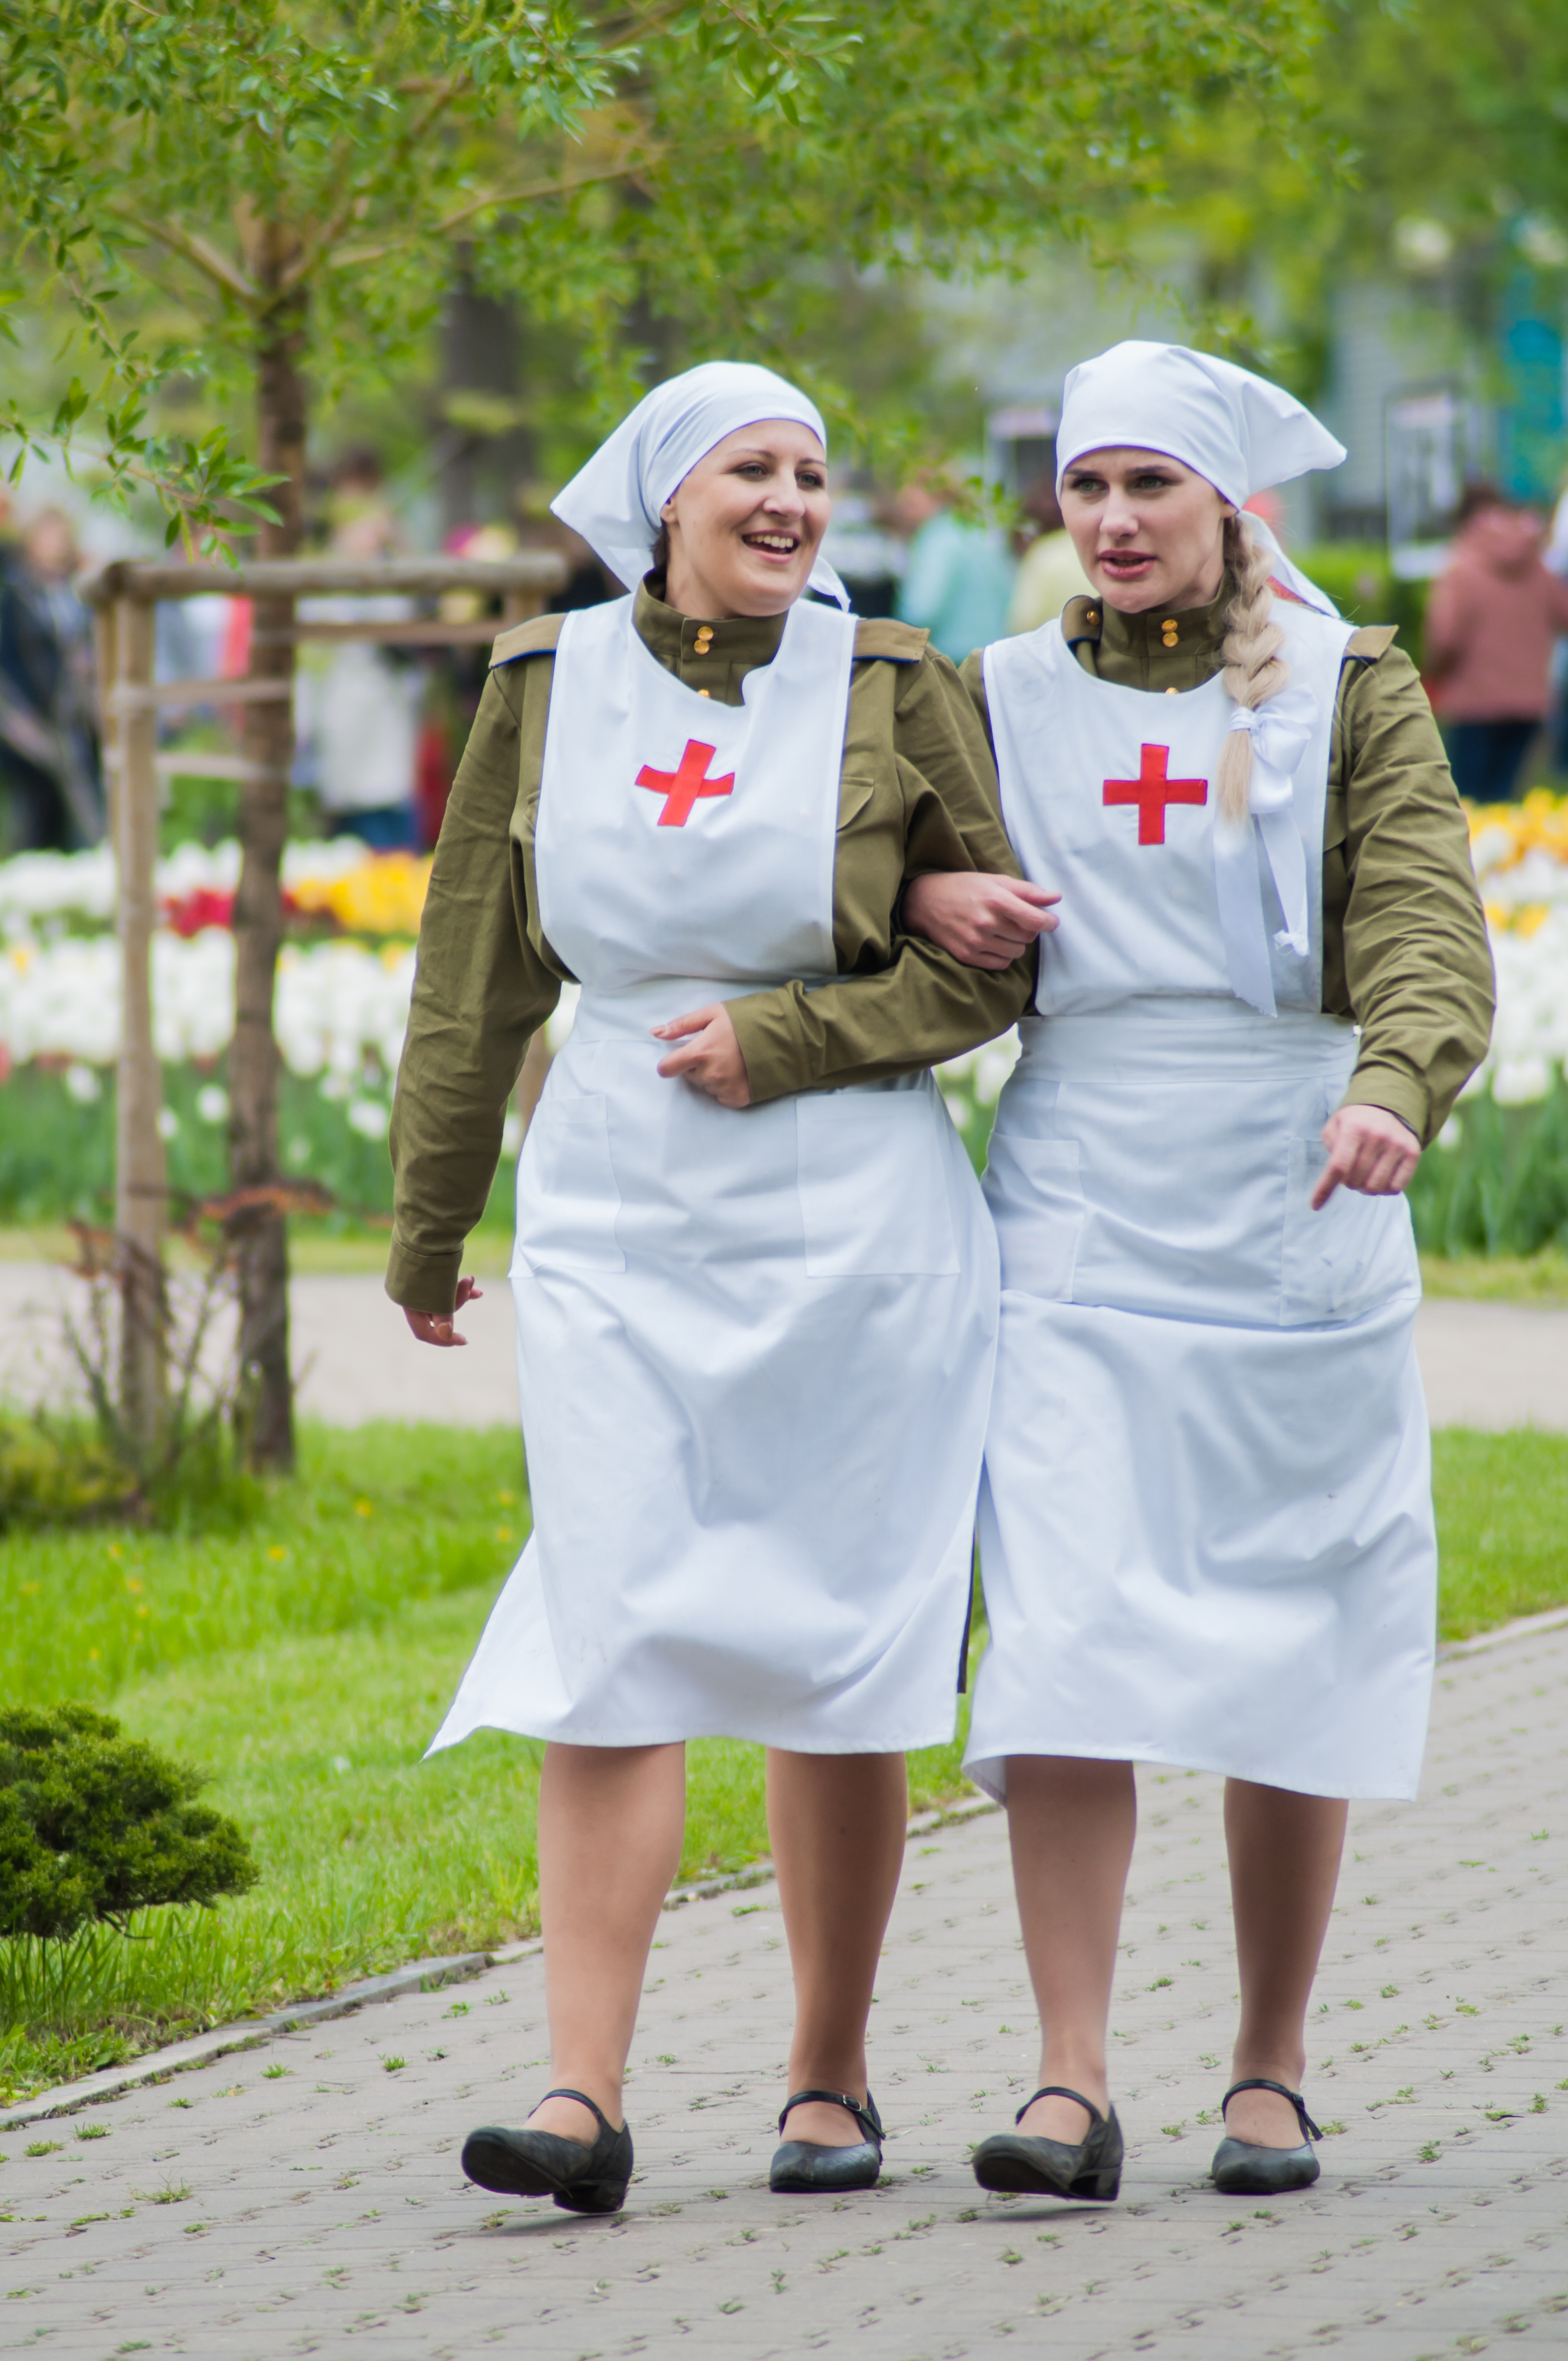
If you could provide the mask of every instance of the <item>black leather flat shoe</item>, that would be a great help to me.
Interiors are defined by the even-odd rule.
[[[810,2088],[792,2094],[778,2119],[781,2135],[791,2110],[806,2102],[824,2102],[840,2106],[854,2116],[867,2137],[859,2144],[839,2147],[786,2139],[777,2147],[770,2168],[769,2187],[774,2192],[806,2193],[850,2191],[873,2187],[879,2179],[883,2127],[870,2092],[863,2106],[848,2093]]]
[[[1047,2086],[1036,2092],[1018,2112],[1015,2123],[1044,2095],[1061,2095],[1086,2108],[1091,2121],[1083,2140],[1075,2145],[1052,2138],[1014,2133],[992,2136],[979,2146],[971,2160],[975,2178],[981,2187],[996,2192],[1038,2194],[1069,2199],[1111,2201],[1118,2194],[1124,2144],[1113,2106],[1104,2117],[1080,2094],[1063,2086]]]
[[[1222,2104],[1222,2116],[1232,2097],[1248,2090],[1268,2090],[1287,2099],[1295,2109],[1303,2140],[1299,2147],[1282,2148],[1224,2136],[1212,2159],[1212,2177],[1218,2190],[1227,2194],[1274,2195],[1309,2187],[1320,2178],[1321,2163],[1310,2142],[1323,2136],[1308,2114],[1301,2095],[1266,2077],[1239,2081],[1227,2091]]]
[[[601,2128],[592,2145],[529,2126],[515,2130],[486,2125],[471,2133],[465,2143],[460,2162],[466,2176],[483,2189],[510,2194],[552,2196],[557,2207],[587,2214],[609,2214],[622,2208],[633,2163],[633,2147],[629,2126],[614,2129],[597,2104],[580,2091],[559,2089],[543,2095],[571,2098],[591,2110]]]

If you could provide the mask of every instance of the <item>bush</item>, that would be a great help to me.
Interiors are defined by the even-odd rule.
[[[42,1417],[0,1418],[0,1530],[75,1524],[134,1513],[138,1499],[135,1477],[100,1439],[73,1428],[62,1430]]]
[[[132,1912],[173,1904],[211,1905],[220,1894],[244,1893],[259,1878],[246,1837],[233,1822],[192,1802],[207,1781],[205,1774],[119,1735],[118,1721],[73,1703],[47,1711],[20,1708],[0,1711],[0,1938],[61,1942],[93,1922],[105,1922],[123,1931]]]

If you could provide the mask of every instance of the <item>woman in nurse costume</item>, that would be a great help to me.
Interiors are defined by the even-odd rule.
[[[620,2097],[650,1939],[682,1852],[685,1740],[717,1733],[767,1745],[771,1824],[798,2012],[774,2188],[857,2188],[876,2180],[882,2131],[865,2083],[864,2031],[906,1819],[903,1752],[950,1736],[999,1302],[994,1234],[928,1066],[1008,1027],[1028,999],[1030,961],[985,974],[894,930],[894,905],[917,870],[1011,867],[984,736],[951,666],[913,629],[845,613],[841,586],[818,554],[828,512],[823,422],[801,392],[763,368],[712,363],[651,392],[554,504],[634,595],[503,633],[436,852],[391,1137],[398,1191],[389,1289],[423,1340],[453,1344],[462,1242],[485,1206],[524,1048],[571,979],[582,994],[520,1158],[512,1282],[534,1528],[433,1745],[445,1748],[482,1725],[544,1739],[538,1848],[554,2086],[523,2128],[476,2131],[464,2167],[482,2185],[608,2213],[622,2203],[632,2157]]]
[[[967,1768],[1008,1806],[1024,1933],[1043,2026],[1042,2091],[974,2158],[983,2186],[1105,2198],[1116,2191],[1122,2143],[1105,2083],[1105,2026],[1135,1816],[1134,1760],[1223,1772],[1242,2005],[1215,2181],[1253,2194],[1307,2185],[1319,2172],[1300,2091],[1305,2013],[1336,1883],[1349,1798],[1412,1797],[1420,1768],[1432,1669],[1436,1565],[1426,1417],[1412,1340],[1420,1279],[1404,1186],[1487,1041],[1493,979],[1463,817],[1417,676],[1386,630],[1355,631],[1241,507],[1255,490],[1343,459],[1343,447],[1288,393],[1227,363],[1178,347],[1130,342],[1070,373],[1058,443],[1060,500],[1093,592],[1039,631],[970,657],[964,675],[994,740],[1008,833],[1027,877],[1063,897],[992,1137],[986,1189],[1001,1244],[1004,1311],[979,1530],[992,1642],[978,1677]],[[965,957],[1010,960],[1039,919],[1006,882],[946,878],[912,888],[907,919]]]

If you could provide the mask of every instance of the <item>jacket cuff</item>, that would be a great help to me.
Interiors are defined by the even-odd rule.
[[[1375,1106],[1398,1117],[1415,1134],[1423,1149],[1430,1145],[1431,1111],[1431,1093],[1421,1081],[1389,1066],[1371,1063],[1356,1067],[1341,1104]]]
[[[414,1254],[393,1236],[384,1290],[390,1299],[406,1309],[440,1317],[449,1316],[455,1308],[463,1250],[439,1256]]]
[[[811,1088],[817,1078],[808,1043],[803,1038],[796,994],[787,986],[731,1000],[727,1005],[746,1066],[751,1104],[761,1104]]]

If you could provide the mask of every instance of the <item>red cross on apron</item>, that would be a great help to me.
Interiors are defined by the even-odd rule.
[[[685,827],[696,798],[729,796],[734,788],[734,774],[710,780],[705,774],[715,752],[714,746],[688,740],[676,772],[664,772],[645,764],[638,774],[636,785],[666,795],[666,802],[656,824],[662,827]]]
[[[1140,776],[1135,780],[1113,779],[1103,782],[1103,803],[1107,807],[1136,804],[1139,813],[1138,845],[1162,845],[1166,842],[1165,808],[1170,803],[1201,806],[1206,803],[1208,781],[1201,779],[1169,779],[1167,775],[1169,747],[1144,744],[1140,750]]]

